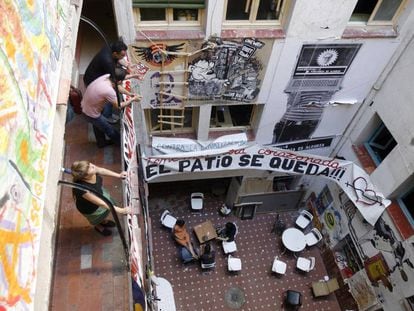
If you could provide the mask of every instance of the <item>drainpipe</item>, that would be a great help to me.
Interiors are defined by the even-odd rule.
[[[111,201],[101,194],[93,189],[90,188],[86,186],[66,181],[62,180],[58,180],[58,185],[64,185],[69,187],[78,189],[90,192],[97,196],[105,202],[109,207],[111,213],[115,222],[118,232],[122,242],[125,255],[125,265],[129,272],[129,252],[128,245],[125,238],[124,233],[122,228],[117,214],[113,205]]]

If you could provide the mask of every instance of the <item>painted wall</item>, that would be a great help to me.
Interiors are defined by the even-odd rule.
[[[52,141],[56,137],[54,122],[57,115],[59,120],[67,112],[65,108],[56,111],[56,103],[60,86],[62,57],[65,43],[67,27],[71,20],[72,11],[68,1],[9,1],[2,4],[3,17],[0,22],[2,37],[0,44],[1,99],[0,104],[0,246],[0,309],[15,310],[31,310],[40,305],[42,309],[47,308],[48,292],[50,284],[53,227],[56,214],[57,172],[48,172]],[[45,199],[47,191],[52,191],[55,201],[48,202],[48,208],[45,214]],[[63,155],[56,150],[54,161],[60,163]],[[53,189],[47,189],[50,175],[54,177]],[[38,287],[43,289],[39,301],[35,301]],[[44,216],[50,229],[43,233]],[[40,272],[45,273],[41,282],[39,276]],[[41,239],[45,241],[45,245],[41,247]],[[63,133],[57,137],[61,142]],[[41,263],[46,269],[38,268]],[[40,249],[44,250],[41,256]]]
[[[398,144],[387,157],[372,174],[372,178],[380,187],[383,191],[385,195],[398,195],[399,186],[409,179],[413,173],[414,165],[414,157],[412,139],[414,136],[414,127],[412,123],[414,116],[414,110],[412,106],[412,98],[414,98],[414,91],[410,83],[412,73],[414,66],[412,61],[414,53],[413,33],[406,40],[407,45],[405,50],[399,56],[396,63],[392,64],[387,75],[387,78],[383,84],[379,84],[379,89],[371,99],[374,103],[360,114],[358,123],[350,130],[349,137],[349,142],[342,146],[339,152],[342,153],[344,149],[350,148],[349,143],[353,142],[357,144],[365,141],[368,137],[363,133],[371,133],[375,128],[371,121],[376,112],[394,137]]]
[[[326,183],[320,180],[313,179],[309,185],[309,191],[315,194],[313,201],[314,211],[318,217],[319,222],[323,224],[322,231],[324,235],[324,243],[333,250],[337,264],[344,278],[351,288],[351,293],[359,303],[361,310],[370,305],[381,305],[386,310],[405,310],[402,306],[405,297],[414,296],[414,289],[410,285],[414,277],[414,264],[413,259],[414,249],[409,240],[401,240],[393,223],[386,212],[382,216],[376,224],[372,226],[363,221],[361,215],[338,187],[332,183]],[[360,255],[362,267],[355,270],[356,264],[348,259],[343,250],[344,240],[347,235],[355,246],[355,250]],[[358,286],[365,286],[368,297],[360,297],[358,293]],[[328,191],[330,200],[326,200],[322,193]]]

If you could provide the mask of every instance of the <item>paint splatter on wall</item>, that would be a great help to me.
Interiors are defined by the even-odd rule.
[[[39,242],[45,194],[45,186],[50,149],[50,142],[55,109],[54,105],[57,94],[61,60],[60,56],[63,36],[66,26],[65,3],[54,1],[19,1],[3,1],[1,5],[2,17],[0,24],[1,39],[0,44],[0,99],[0,309],[32,310],[36,279],[36,267],[39,255]]]

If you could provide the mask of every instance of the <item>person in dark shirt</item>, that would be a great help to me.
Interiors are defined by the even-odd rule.
[[[109,207],[103,200],[94,194],[80,189],[73,188],[72,192],[78,211],[87,219],[90,224],[94,226],[96,231],[105,236],[111,235],[112,233],[108,228],[116,226],[114,222],[106,219],[109,215],[110,212]],[[88,161],[77,161],[72,164],[71,171],[72,176],[75,183],[86,186],[98,192],[110,200],[113,204],[116,212],[123,214],[131,213],[130,208],[122,208],[115,205],[115,201],[111,197],[102,184],[102,176],[109,176],[119,178],[124,178],[127,176],[127,172],[116,173],[110,170],[96,166]]]
[[[200,258],[201,264],[208,265],[206,264],[211,264],[215,263],[215,252],[216,251],[212,250],[210,243],[207,242],[204,247],[204,249],[203,253]]]
[[[217,235],[218,233],[218,239],[225,241],[230,242],[234,241],[234,239],[237,233],[237,229],[238,231],[236,224],[232,222],[227,222],[224,227],[224,228],[218,230]]]
[[[113,42],[110,46],[105,46],[97,53],[89,64],[85,72],[83,79],[86,87],[91,83],[97,78],[101,76],[106,74],[110,74],[112,78],[115,78],[115,68],[119,61],[125,57],[126,55],[127,48],[126,44],[121,41]]]
[[[130,70],[130,64],[125,59],[128,47],[123,41],[117,41],[107,45],[106,45],[97,53],[89,64],[85,72],[83,79],[86,88],[94,81],[98,78],[108,73],[113,81],[116,79],[115,68],[124,68],[127,73],[124,79],[127,80],[136,77],[136,74],[129,74]],[[105,140],[105,135],[94,126],[94,132],[97,139],[98,147],[104,147],[113,143]],[[111,123],[115,123],[117,121],[112,118],[112,103],[107,103],[101,114]],[[120,93],[130,96],[134,95],[123,87],[117,84],[117,88]]]

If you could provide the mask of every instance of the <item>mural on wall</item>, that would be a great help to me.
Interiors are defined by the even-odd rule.
[[[267,62],[271,51],[271,45],[267,45],[263,42],[253,38],[247,38],[237,41],[227,41],[214,37],[205,42],[199,41],[159,43],[150,42],[146,45],[133,46],[133,57],[136,62],[140,62],[149,67],[150,70],[141,84],[141,90],[143,97],[142,103],[144,108],[158,108],[162,106],[166,108],[181,107],[185,101],[212,100],[225,100],[243,102],[251,102],[255,100],[259,92],[264,73],[263,64]]]
[[[255,99],[259,92],[260,80],[260,74],[263,68],[262,62],[256,56],[256,52],[264,47],[265,43],[253,38],[245,38],[239,42],[228,41],[224,41],[218,38],[214,38],[215,48],[204,52],[193,60],[189,66],[190,75],[188,80],[189,84],[189,93],[190,99],[220,99],[244,102],[250,102]]]
[[[285,91],[288,95],[287,109],[280,121],[274,127],[272,144],[276,144],[293,141],[310,139],[317,128],[323,115],[324,107],[328,105],[331,98],[341,87],[342,82],[348,69],[362,44],[325,44],[319,45],[313,44],[311,45],[303,45],[293,75],[288,84]]]
[[[148,69],[140,84],[140,91],[143,98],[141,102],[144,108],[158,108],[162,106],[166,108],[181,107],[182,103],[182,97],[185,93],[183,86],[185,78],[184,63],[185,57],[177,55],[181,53],[185,54],[188,48],[187,42],[179,42],[159,43],[150,42],[149,44],[143,44],[139,46],[135,45],[132,46],[132,57],[136,63],[139,63]]]
[[[32,310],[37,275],[36,270],[38,255],[45,194],[45,186],[50,148],[50,141],[55,109],[54,105],[57,92],[61,61],[60,57],[62,42],[66,25],[66,2],[33,0],[35,1],[7,1],[2,4],[2,18],[0,22],[2,37],[0,41],[0,91],[1,95],[0,114],[0,256],[0,309]]]

